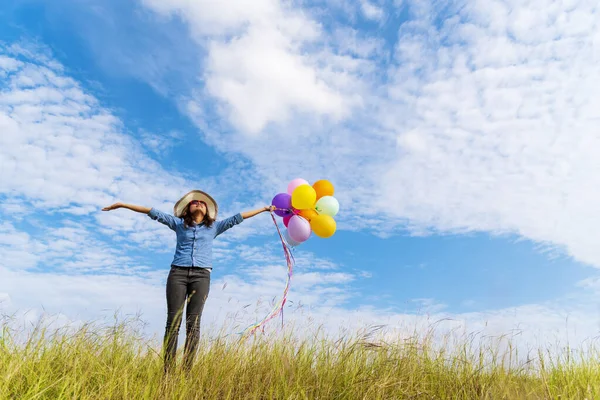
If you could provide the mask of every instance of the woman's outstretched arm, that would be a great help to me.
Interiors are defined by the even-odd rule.
[[[125,208],[130,210],[148,215],[150,218],[168,226],[175,231],[178,219],[171,215],[162,212],[154,208],[149,208],[147,207],[129,204],[119,202],[107,207],[103,208],[102,211],[108,211],[120,208]]]
[[[241,215],[243,219],[247,219],[252,217],[263,212],[275,210],[275,206],[265,206],[265,207],[258,209],[252,211],[242,212]]]
[[[267,206],[262,208],[251,211],[246,212],[242,212],[232,216],[220,221],[216,221],[215,238],[224,232],[236,225],[241,223],[244,220],[252,217],[263,212],[272,211],[276,208],[273,206]]]
[[[112,205],[103,208],[102,211],[108,211],[120,208],[124,208],[137,212],[147,214],[151,211],[151,208],[135,205],[118,202]]]

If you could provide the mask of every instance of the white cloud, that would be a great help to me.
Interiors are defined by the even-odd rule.
[[[191,2],[176,0],[166,1],[142,0],[148,7],[164,15],[177,15],[188,23],[195,39],[204,47],[207,54],[206,67],[202,74],[206,93],[219,100],[223,111],[237,128],[246,133],[256,134],[272,123],[286,123],[296,115],[331,117],[334,122],[345,116],[355,101],[349,92],[345,92],[328,70],[332,67],[326,63],[331,58],[321,59],[313,47],[318,45],[323,33],[319,24],[305,14],[276,1],[245,2],[229,1],[216,3],[208,1]],[[203,98],[204,92],[197,97]]]
[[[599,30],[576,17],[583,14],[595,15],[595,9],[584,2],[569,6],[547,1],[513,5],[510,18],[506,2],[494,2],[495,8],[483,2],[468,3],[462,14],[464,23],[451,23],[431,40],[413,31],[402,29],[397,51],[398,65],[390,97],[381,108],[385,125],[398,132],[398,159],[388,166],[379,184],[383,191],[380,206],[395,204],[389,211],[395,216],[409,219],[417,225],[443,231],[472,230],[515,233],[534,240],[562,247],[580,261],[600,267],[600,252],[592,239],[600,224],[593,211],[600,198],[600,163],[596,154],[600,144],[598,133],[599,108],[595,107],[600,76],[592,52],[599,44],[592,39]],[[583,36],[575,25],[583,22],[588,32]]]
[[[8,71],[12,71],[18,69],[21,64],[19,61],[9,57],[5,56],[0,56],[0,67],[5,75]]]
[[[367,0],[362,0],[361,5],[361,9],[364,15],[368,19],[378,21],[384,17],[384,10],[380,7]]]
[[[146,149],[156,154],[163,155],[167,154],[169,150],[177,144],[177,143],[182,141],[184,136],[181,132],[173,131],[164,134],[148,132],[142,129],[139,136],[142,144]]]
[[[482,312],[460,313],[442,312],[443,306],[430,299],[416,299],[425,307],[417,314],[406,314],[367,306],[351,309],[343,307],[345,291],[337,287],[310,284],[303,288],[294,281],[284,316],[284,328],[297,336],[320,334],[336,339],[341,335],[354,335],[378,325],[385,326],[380,335],[373,335],[376,341],[378,336],[388,340],[434,334],[434,345],[445,345],[444,336],[449,334],[458,341],[467,339],[475,348],[479,339],[486,343],[507,335],[523,357],[531,350],[535,359],[537,349],[563,351],[566,345],[576,348],[597,335],[598,321],[589,316],[594,314],[593,302],[598,300],[597,296],[559,299],[558,301]],[[0,283],[0,309],[5,316],[20,310],[19,322],[25,318],[32,322],[43,314],[53,315],[60,314],[63,324],[72,321],[104,321],[110,323],[115,312],[125,316],[141,315],[142,320],[147,323],[145,333],[156,338],[159,346],[165,319],[164,282],[166,270],[152,279],[145,279],[138,276],[105,275],[101,276],[75,275],[11,270],[0,266],[3,279]],[[237,275],[227,275],[213,281],[203,317],[203,334],[211,336],[225,334],[233,337],[245,327],[263,318],[272,307],[282,290],[282,280],[274,268],[266,268],[260,279],[246,280]],[[265,329],[268,335],[281,330],[281,319],[269,322]]]
[[[3,315],[17,314],[17,321],[33,323],[44,314],[58,317],[55,326],[86,321],[102,321],[110,323],[115,312],[130,317],[140,314],[146,324],[145,332],[160,343],[165,315],[164,286],[167,270],[151,271],[136,268],[131,259],[118,255],[121,251],[118,243],[113,243],[113,249],[97,247],[101,244],[87,236],[81,227],[53,228],[39,236],[29,236],[4,223],[0,237],[0,273],[3,278],[0,284],[1,311]],[[542,305],[527,305],[495,311],[459,314],[441,312],[444,308],[432,299],[414,300],[424,307],[419,315],[405,314],[364,306],[350,310],[344,306],[351,296],[358,296],[351,287],[344,287],[356,277],[347,272],[319,272],[319,262],[304,254],[297,256],[297,265],[284,318],[285,326],[299,335],[314,334],[317,329],[332,338],[339,334],[356,334],[359,330],[382,324],[387,338],[412,336],[416,333],[423,336],[437,320],[437,337],[453,332],[458,336],[476,332],[483,336],[499,336],[518,330],[515,344],[525,349],[538,345],[546,347],[548,338],[554,338],[563,344],[567,336],[573,346],[594,335],[597,324],[591,317],[597,295],[590,292],[590,297],[576,297]],[[203,321],[204,333],[210,335],[225,333],[235,336],[240,330],[265,316],[281,293],[285,279],[285,270],[269,249],[242,248],[237,264],[250,254],[251,262],[241,274],[231,273],[213,281]],[[11,251],[16,258],[31,257],[31,265],[26,269],[16,269],[11,261]],[[267,327],[267,333],[279,331],[280,321],[273,321]],[[89,274],[98,271],[94,262],[101,253],[102,275]],[[68,262],[69,258],[84,260],[83,264]],[[53,265],[55,270],[47,270],[48,265]],[[224,326],[226,331],[216,332]],[[586,281],[582,285],[593,286]]]
[[[251,133],[259,133],[269,122],[287,122],[295,111],[328,115],[338,118],[342,116],[345,106],[343,97],[320,78],[314,68],[308,65],[308,61],[288,50],[292,45],[288,39],[272,27],[251,27],[247,34],[241,38],[232,40],[226,43],[213,42],[209,48],[209,58],[206,74],[208,92],[232,109],[230,117],[239,127]]]
[[[417,298],[409,300],[416,305],[418,309],[419,313],[425,313],[429,314],[433,313],[438,314],[447,307],[447,305],[438,303],[435,299],[429,298]]]
[[[31,268],[38,264],[39,257],[38,253],[40,249],[38,245],[30,245],[30,238],[27,233],[19,231],[11,224],[4,222],[0,225],[0,258],[2,263],[16,269],[22,269]]]
[[[179,177],[167,172],[156,162],[146,155],[143,145],[127,133],[118,119],[100,105],[94,97],[84,91],[79,83],[65,75],[63,68],[52,60],[18,46],[14,45],[7,48],[0,48],[5,66],[0,97],[0,194],[5,196],[2,202],[2,212],[21,219],[24,210],[33,209],[45,215],[54,215],[61,220],[88,215],[99,223],[103,232],[118,235],[127,233],[129,239],[137,239],[144,245],[157,244],[156,237],[170,244],[174,240],[169,231],[147,217],[122,210],[101,214],[100,208],[116,201],[153,206],[168,212],[172,210],[172,204],[192,187],[205,189],[220,201],[233,186],[225,184],[228,176],[200,178],[182,173]],[[253,233],[259,227],[246,224],[235,232],[237,239],[242,232]],[[222,203],[223,216],[227,216],[227,203]],[[142,135],[142,142],[149,137]]]
[[[165,314],[164,286],[168,272],[167,268],[151,269],[140,263],[153,257],[125,256],[126,244],[115,241],[108,243],[97,239],[87,226],[48,227],[31,235],[20,231],[10,224],[4,223],[0,228],[0,297],[3,315],[19,312],[23,321],[25,311],[31,310],[27,320],[45,314],[60,314],[72,321],[96,321],[110,319],[117,310],[121,315],[140,315],[148,325],[145,330],[148,335],[162,335]],[[230,269],[222,278],[214,279],[203,320],[207,328],[220,329],[224,324],[235,325],[239,330],[261,318],[271,309],[273,299],[281,296],[285,284],[286,272],[281,259],[272,253],[271,245],[261,249],[243,246],[240,254],[228,255],[233,264],[244,267],[237,270]],[[318,261],[311,256],[298,256],[289,303],[295,307],[331,308],[343,305],[348,298],[349,292],[344,286],[355,278],[348,272],[319,272]],[[229,262],[227,258],[220,257],[217,269]]]

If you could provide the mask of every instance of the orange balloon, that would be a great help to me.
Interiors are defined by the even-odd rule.
[[[304,210],[299,210],[299,214],[303,217],[309,221],[311,221],[311,219],[319,215],[318,214],[315,209],[302,209]]]
[[[334,187],[332,183],[330,181],[326,180],[320,180],[318,181],[317,181],[312,185],[316,192],[317,196],[317,200],[325,196],[333,196],[334,194]]]

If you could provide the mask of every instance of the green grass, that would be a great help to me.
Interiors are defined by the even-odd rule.
[[[89,324],[75,330],[51,330],[40,326],[24,337],[4,323],[0,340],[0,399],[46,399],[356,399],[600,399],[600,354],[594,348],[586,349],[587,356],[574,357],[572,350],[559,356],[542,349],[528,360],[520,361],[516,350],[509,345],[501,352],[495,347],[482,348],[467,338],[459,344],[434,340],[433,331],[389,343],[374,339],[375,335],[358,335],[337,340],[292,338],[257,336],[244,341],[228,338],[204,340],[192,371],[188,374],[178,371],[164,379],[160,351],[127,322],[108,327]]]

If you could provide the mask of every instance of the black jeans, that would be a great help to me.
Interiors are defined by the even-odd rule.
[[[200,326],[200,320],[206,299],[209,293],[210,281],[210,271],[204,268],[192,267],[182,267],[172,266],[166,283],[166,295],[168,312],[164,340],[164,350],[165,372],[174,365],[177,348],[179,330],[181,325],[184,305],[187,301],[186,316],[186,337],[184,353],[184,366],[188,371],[192,366],[199,342]]]

